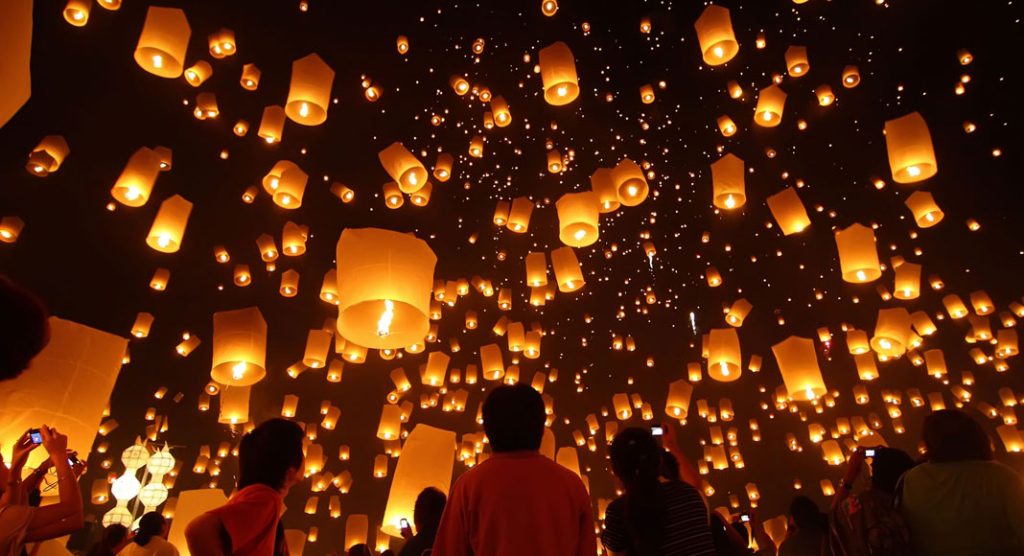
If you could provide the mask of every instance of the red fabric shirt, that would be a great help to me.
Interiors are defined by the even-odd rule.
[[[597,553],[590,498],[581,479],[574,473],[534,451],[496,453],[460,477],[451,491],[434,545],[434,556],[593,556]]]
[[[272,488],[261,484],[255,484],[246,487],[232,495],[225,505],[208,512],[217,516],[231,539],[233,556],[272,556],[274,552],[277,526],[283,507],[283,500],[281,494]]]

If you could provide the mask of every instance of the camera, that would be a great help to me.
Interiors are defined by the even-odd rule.
[[[29,435],[32,443],[36,445],[41,445],[43,442],[43,438],[40,429],[29,429]]]
[[[652,425],[651,428],[651,434],[656,437],[658,437],[662,436],[664,432],[663,428],[659,425]]]

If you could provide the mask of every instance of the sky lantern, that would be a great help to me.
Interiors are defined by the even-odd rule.
[[[526,283],[530,286],[535,288],[545,286],[548,282],[547,263],[546,254],[543,252],[530,252],[525,256],[526,276]],[[469,316],[467,311],[467,324]]]
[[[302,125],[313,126],[322,124],[326,119],[335,72],[314,52],[304,57],[294,61],[292,65],[291,81],[285,108],[286,115],[293,121]]]
[[[195,64],[184,70],[184,76],[187,83],[194,87],[198,87],[201,85],[212,76],[213,72],[212,66],[204,60],[198,60]]]
[[[426,206],[429,202],[432,191],[432,183],[428,181],[425,186],[414,192],[409,194],[410,201],[413,205],[421,207]]]
[[[551,252],[551,261],[559,291],[565,293],[570,293],[578,290],[583,287],[585,283],[579,262],[572,248],[567,246],[554,249]]]
[[[904,300],[916,299],[920,294],[921,265],[906,262],[895,269],[895,274],[894,297]]]
[[[704,62],[710,66],[717,66],[728,62],[738,53],[739,47],[735,37],[730,16],[729,10],[721,6],[712,4],[707,6],[694,24]]]
[[[711,165],[711,169],[713,185],[713,203],[715,207],[726,210],[731,210],[742,207],[746,202],[745,189],[745,174],[744,161],[730,152]]]
[[[630,159],[624,157],[611,171],[612,182],[615,184],[618,201],[625,206],[637,206],[647,198],[648,192],[648,183],[641,167]]]
[[[617,187],[613,175],[613,170],[609,168],[598,168],[591,176],[590,180],[592,191],[597,195],[599,203],[599,212],[604,213],[608,213],[613,212],[619,208],[621,204],[618,199]]]
[[[410,47],[409,40],[405,35],[399,35],[396,39],[396,48],[399,54],[403,55],[408,53]]]
[[[412,235],[376,228],[347,228],[342,232],[337,245],[337,265],[339,309],[337,328],[342,337],[361,346],[378,349],[397,349],[421,342],[429,330],[429,309],[436,256],[426,243]]]
[[[202,120],[216,118],[219,114],[219,108],[217,104],[215,94],[211,92],[201,92],[196,96],[195,107],[193,113],[197,119]]]
[[[324,368],[326,364],[332,338],[331,332],[321,329],[311,329],[307,335],[307,340],[305,350],[302,361],[303,364],[313,369]]]
[[[213,360],[211,370],[211,378],[219,384],[238,386],[247,386],[260,381],[266,374],[265,366],[267,339],[267,324],[257,306],[243,309],[213,313]]]
[[[248,63],[243,65],[240,81],[242,88],[249,91],[253,91],[257,89],[261,78],[261,70],[253,63]]]
[[[496,126],[500,128],[508,127],[512,120],[508,104],[502,95],[495,95],[490,101],[490,105],[494,120]]]
[[[235,425],[249,422],[249,411],[251,390],[251,386],[224,386],[218,396],[220,408],[219,406],[218,423]]]
[[[392,209],[400,208],[404,203],[404,197],[397,183],[392,181],[385,183],[382,187],[382,192],[387,208]]]
[[[176,78],[181,75],[191,32],[184,10],[174,8],[149,6],[143,27],[134,53],[134,57],[139,66],[148,72],[163,78]]]
[[[717,123],[719,130],[724,137],[730,137],[736,133],[738,127],[728,115],[722,115],[717,119]]]
[[[885,121],[884,132],[890,167],[894,181],[903,184],[916,183],[927,179],[937,174],[937,164],[929,130],[924,118],[916,111],[901,117]]]
[[[282,245],[285,256],[298,256],[306,253],[306,244],[309,234],[309,227],[302,225],[298,225],[290,221],[285,223],[282,233]]]
[[[68,0],[63,11],[64,19],[70,24],[77,27],[82,27],[87,24],[92,5],[92,0]]]
[[[944,217],[944,213],[935,202],[931,193],[924,191],[915,191],[906,199],[905,204],[909,208],[918,227],[923,228],[929,228],[941,222]]]
[[[788,73],[792,77],[797,78],[807,74],[810,68],[807,53],[807,48],[802,46],[790,46],[786,51],[784,55]]]
[[[462,96],[466,94],[470,91],[471,87],[468,81],[462,75],[452,75],[449,80],[449,84],[458,95]]]
[[[596,242],[598,238],[598,227],[599,205],[597,196],[593,192],[565,193],[556,203],[557,214],[559,219],[559,238],[564,244],[574,247],[583,247],[588,246]]]
[[[655,94],[653,86],[650,84],[646,84],[641,86],[639,90],[640,97],[643,104],[650,104],[654,102],[655,98]]]
[[[757,104],[755,111],[754,122],[763,127],[776,127],[781,123],[784,107],[787,95],[781,88],[774,84],[759,90]]]
[[[422,378],[425,385],[434,386],[440,386],[444,384],[445,378],[451,358],[445,353],[438,351],[434,351],[429,354],[424,373]]]
[[[384,440],[391,440],[399,437],[401,425],[401,409],[398,405],[384,404],[381,415],[377,432],[377,438]]]
[[[178,195],[173,195],[162,202],[146,239],[146,243],[155,250],[166,253],[173,253],[179,250],[192,208],[192,203]]]
[[[838,250],[843,280],[852,283],[863,283],[877,280],[881,275],[874,234],[872,228],[856,223],[847,228],[836,232],[835,237]]]
[[[285,171],[292,169],[299,169],[296,164],[287,160],[280,160],[275,163],[271,169],[262,179],[262,184],[265,191],[273,196],[276,190],[280,187]]]
[[[226,28],[222,28],[208,35],[208,46],[210,55],[216,59],[221,59],[235,54],[237,50],[234,32]]]
[[[669,416],[678,420],[686,419],[693,390],[693,386],[689,382],[684,379],[679,379],[670,383],[669,382],[665,413]]]
[[[486,345],[480,346],[479,351],[481,362],[481,366],[484,379],[493,381],[499,380],[504,376],[505,370],[501,349],[497,344],[492,343]]]
[[[613,395],[612,401],[613,407],[616,417],[620,420],[628,420],[632,415],[632,410],[629,398],[626,393],[617,393]]]
[[[802,232],[811,224],[808,214],[795,188],[787,188],[766,198],[767,204],[781,231],[786,236]]]
[[[735,328],[721,329],[711,329],[708,340],[708,375],[713,379],[720,382],[731,382],[737,380],[742,373],[741,362],[741,349],[738,335]]]
[[[546,153],[547,165],[547,169],[549,173],[556,174],[562,171],[563,167],[561,153],[556,149],[551,149]]]
[[[924,352],[925,365],[930,376],[937,378],[943,378],[947,373],[947,367],[944,354],[940,349],[932,349]]]
[[[265,140],[266,143],[271,144],[279,143],[282,138],[284,125],[286,117],[286,113],[283,107],[276,105],[272,105],[264,108],[260,124],[257,135]]]
[[[872,349],[881,356],[890,357],[899,357],[907,350],[911,332],[911,320],[908,310],[902,308],[881,309],[879,310],[873,337],[870,342]]]
[[[823,84],[814,89],[814,91],[820,106],[828,106],[834,103],[836,98],[829,84]]]
[[[541,8],[542,14],[548,17],[554,16],[558,9],[558,4],[557,0],[542,0],[541,4]]]
[[[955,294],[949,294],[943,297],[942,302],[950,317],[955,320],[967,316],[968,310],[961,298]]]
[[[791,336],[778,344],[773,345],[772,349],[789,396],[792,400],[807,401],[816,399],[827,393],[827,389],[823,380],[819,366],[813,339]]]
[[[59,135],[51,135],[43,138],[30,154],[25,169],[31,174],[38,177],[45,177],[58,170],[70,151],[69,147],[65,139]]]
[[[742,298],[735,301],[730,307],[725,317],[727,324],[734,327],[741,327],[745,319],[749,314],[753,307],[751,303],[744,298]]]
[[[143,206],[148,200],[160,170],[159,158],[153,150],[146,147],[141,147],[130,157],[124,169],[112,188],[111,193],[115,200],[127,206],[134,207]]]
[[[509,212],[506,226],[510,231],[518,233],[527,233],[531,215],[535,204],[528,197],[522,196],[513,199]]]
[[[273,200],[276,205],[282,208],[293,210],[299,208],[302,204],[303,197],[308,180],[308,175],[295,164],[283,170],[277,186],[273,191]]]
[[[853,88],[859,85],[861,78],[857,66],[853,65],[846,65],[842,72],[842,83],[845,88]]]
[[[398,141],[378,153],[378,157],[385,170],[398,185],[403,193],[413,193],[426,185],[428,178],[428,172],[421,162],[407,149]]]
[[[440,182],[444,183],[450,179],[454,160],[453,156],[448,153],[439,153],[437,159],[433,172],[433,176]]]
[[[416,500],[421,491],[429,487],[436,488],[447,495],[451,484],[455,452],[451,449],[456,443],[456,433],[422,424],[417,424],[403,444],[391,484],[381,528],[386,534],[396,537],[401,536],[401,523],[403,519],[413,524],[413,512]]]
[[[558,41],[544,48],[539,51],[539,64],[546,103],[556,106],[562,106],[572,102],[579,96],[579,88],[574,57],[568,46],[564,42]]]
[[[988,294],[982,290],[970,292],[969,297],[971,304],[977,315],[986,315],[991,314],[994,310],[994,304]]]

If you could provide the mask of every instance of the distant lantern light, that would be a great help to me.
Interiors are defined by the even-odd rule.
[[[824,84],[817,87],[814,91],[820,106],[828,106],[834,103],[836,99],[830,85]]]
[[[500,95],[495,95],[490,101],[490,105],[495,125],[500,128],[506,127],[511,123],[512,119],[507,101]]]
[[[213,73],[212,66],[204,60],[199,60],[192,66],[184,70],[184,77],[188,84],[194,87],[198,87],[204,83]]]
[[[810,66],[807,53],[807,48],[802,46],[790,46],[786,51],[784,56],[788,73],[792,77],[801,77],[809,72]]]
[[[728,115],[724,115],[717,118],[717,123],[720,133],[725,137],[731,137],[737,132],[737,126]]]
[[[284,170],[281,175],[278,185],[273,191],[272,195],[274,203],[282,208],[293,210],[299,208],[302,204],[303,197],[308,180],[308,175],[297,166],[293,166]]]
[[[712,67],[726,63],[735,57],[739,49],[734,33],[729,10],[721,6],[712,4],[707,6],[694,24],[697,34],[704,62]]]
[[[70,24],[77,27],[82,27],[87,24],[92,5],[92,0],[68,0],[63,11],[63,15],[66,21]]]
[[[191,32],[185,13],[182,9],[149,6],[140,36],[134,54],[135,61],[145,70],[155,75],[166,78],[178,78],[182,73],[183,65]]]
[[[248,63],[243,65],[242,72],[240,79],[240,84],[242,88],[249,91],[253,91],[257,89],[261,78],[261,71],[254,63]]]
[[[574,57],[568,46],[564,42],[558,41],[540,50],[539,55],[539,64],[546,103],[556,106],[562,106],[572,102],[579,96],[579,88]]]
[[[527,197],[522,196],[513,199],[508,215],[506,226],[510,231],[518,233],[527,233],[530,220],[534,206],[534,202]]]
[[[234,32],[230,29],[222,28],[208,36],[208,46],[210,55],[216,59],[222,59],[235,54],[237,50]]]
[[[771,212],[783,234],[787,236],[804,231],[811,223],[806,210],[795,188],[787,188],[777,193],[769,196],[766,201]]]
[[[846,65],[842,72],[842,83],[845,88],[854,88],[858,86],[861,80],[858,67],[854,65]]]
[[[542,0],[541,5],[541,10],[543,15],[550,17],[554,15],[557,11],[559,6],[557,0]]]
[[[930,134],[926,122],[918,112],[913,112],[902,117],[886,121],[884,131],[889,161],[893,179],[898,183],[916,183],[927,179],[937,174],[937,164]]]
[[[396,48],[399,54],[404,55],[408,53],[410,48],[409,39],[404,35],[399,35],[396,40]]]

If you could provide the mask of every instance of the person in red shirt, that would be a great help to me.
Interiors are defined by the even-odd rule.
[[[493,452],[490,457],[461,476],[452,488],[433,547],[433,556],[593,556],[597,553],[590,497],[580,477],[539,453],[545,422],[545,412],[542,397],[535,389],[523,384],[494,388],[484,403],[482,411],[485,431]]]

